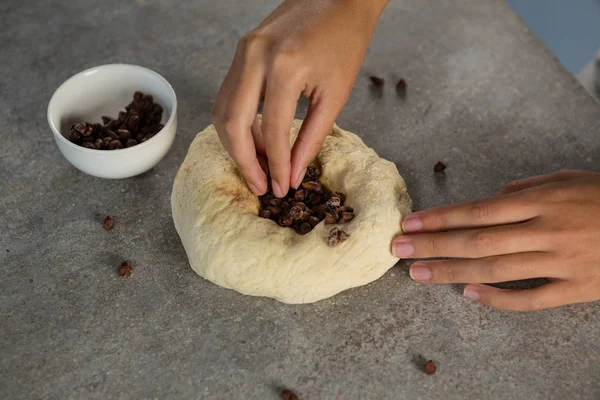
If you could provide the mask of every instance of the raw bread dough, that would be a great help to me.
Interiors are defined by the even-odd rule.
[[[333,191],[346,193],[346,204],[354,208],[356,216],[351,222],[338,225],[325,225],[323,221],[306,235],[300,235],[291,229],[280,227],[274,221],[258,217],[259,201],[249,190],[218,138],[215,128],[211,125],[196,136],[175,178],[171,199],[173,219],[193,270],[203,277],[218,285],[249,295],[270,297],[286,303],[309,303],[330,297],[346,289],[367,284],[380,277],[398,261],[391,253],[390,245],[392,238],[400,234],[400,223],[402,216],[410,213],[411,201],[406,191],[406,187],[394,164],[381,158],[356,135],[334,126],[314,163],[322,169],[320,181]],[[350,235],[347,241],[333,248],[327,246],[328,232],[335,226],[339,226]],[[292,126],[290,140],[294,142],[302,121],[297,119]]]

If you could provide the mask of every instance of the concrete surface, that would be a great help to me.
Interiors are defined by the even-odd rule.
[[[171,221],[169,199],[172,179],[195,133],[209,124],[210,109],[239,37],[262,19],[277,4],[277,0],[225,1],[176,0],[94,1],[7,0],[0,3],[1,98],[0,196],[0,391],[2,399],[276,399],[281,385],[295,389],[303,399],[494,398],[553,399],[598,399],[600,395],[600,302],[526,314],[491,310],[461,298],[461,286],[420,286],[410,281],[405,264],[399,264],[378,281],[312,305],[288,306],[269,299],[246,297],[203,281],[191,271]],[[494,0],[392,0],[380,23],[349,102],[339,118],[340,126],[358,133],[384,157],[395,161],[406,179],[417,209],[492,195],[511,179],[567,168],[600,168],[600,110],[597,104],[503,2]],[[45,116],[47,102],[56,87],[73,73],[98,64],[121,61],[143,65],[162,73],[173,85],[180,99],[180,128],[173,149],[155,169],[139,177],[120,181],[98,180],[77,171],[64,160],[54,144]],[[392,82],[402,76],[408,80],[408,96],[401,100],[390,83],[380,92],[372,92],[367,75],[378,74]],[[116,270],[122,259],[132,259],[135,268],[129,280],[122,280]],[[439,371],[428,377],[418,368],[423,359],[435,359]],[[107,213],[116,217],[115,230],[106,233],[100,223]],[[432,167],[438,159],[449,165],[444,176],[433,176]]]

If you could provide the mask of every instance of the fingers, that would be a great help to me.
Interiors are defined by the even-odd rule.
[[[420,283],[494,283],[552,276],[560,273],[548,253],[536,252],[520,253],[474,259],[427,261],[418,261],[413,263],[410,268],[410,275],[412,279]]]
[[[341,108],[322,100],[313,99],[310,105],[306,116],[292,150],[291,161],[291,179],[292,187],[296,188],[302,183],[307,167],[319,152],[325,139],[330,131]]]
[[[278,197],[283,197],[287,194],[290,184],[290,130],[294,117],[300,90],[293,83],[273,77],[267,82],[266,93],[263,108],[262,132],[266,150],[273,192]]]
[[[517,192],[526,189],[548,183],[563,181],[586,177],[597,174],[596,172],[581,170],[562,170],[554,173],[531,177],[525,179],[512,181],[507,185],[505,186],[500,194],[503,195]]]
[[[492,227],[488,228],[446,232],[420,234],[400,236],[393,240],[392,245],[393,254],[399,258],[435,258],[439,257],[470,258],[477,258],[516,253],[536,251],[545,251],[547,245],[546,236],[534,228],[531,222],[526,223]]]
[[[213,112],[212,119],[220,139],[224,146],[235,162],[240,172],[246,181],[251,191],[257,195],[263,195],[267,189],[266,175],[258,162],[251,127],[255,118],[264,77],[264,72],[257,63],[244,68],[239,68],[242,56],[238,49],[231,68],[226,77],[220,90]]]
[[[533,289],[519,290],[502,289],[486,285],[476,284],[470,284],[465,287],[464,292],[464,296],[494,308],[516,311],[535,311],[555,307],[582,301],[573,296],[571,284],[566,281],[556,281]]]
[[[444,231],[448,230],[481,227],[496,225],[501,225],[525,221],[533,218],[539,215],[539,210],[536,201],[529,201],[528,194],[516,193],[511,195],[491,198],[455,205],[441,207],[414,213],[406,217],[402,222],[402,230],[407,233]]]

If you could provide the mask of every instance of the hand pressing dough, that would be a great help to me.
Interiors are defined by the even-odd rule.
[[[211,125],[196,136],[175,178],[171,199],[173,220],[193,270],[203,277],[218,285],[249,295],[270,297],[286,303],[308,303],[327,298],[347,289],[367,284],[380,277],[398,261],[391,253],[391,239],[400,234],[400,219],[411,211],[411,203],[405,184],[394,164],[381,158],[356,135],[334,125],[314,163],[322,169],[321,182],[331,190],[346,194],[346,204],[354,208],[356,217],[347,224],[325,225],[323,221],[306,235],[301,235],[289,228],[283,228],[273,221],[259,217],[259,200],[249,190],[218,138],[215,128]],[[333,248],[328,246],[328,232],[337,225],[350,235],[346,241]],[[291,129],[290,142],[294,142],[302,121],[295,120]]]

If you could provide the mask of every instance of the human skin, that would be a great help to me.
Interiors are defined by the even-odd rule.
[[[590,302],[600,300],[600,173],[588,171],[574,171],[564,170],[552,174],[528,178],[508,184],[500,195],[488,199],[420,211],[407,216],[401,223],[405,234],[392,242],[393,253],[400,258],[427,258],[450,257],[456,259],[414,262],[410,268],[410,276],[419,283],[467,283],[464,292],[465,296],[492,307],[509,310],[532,311],[574,303]],[[548,278],[550,282],[534,289],[520,290],[502,289],[483,284],[527,279],[531,278]]]
[[[388,0],[286,0],[257,27],[240,40],[231,66],[221,86],[211,117],[223,144],[234,160],[252,192],[259,196],[267,191],[267,165],[274,194],[284,198],[290,186],[296,188],[302,180],[308,165],[318,153],[326,137],[349,95],[378,19]],[[289,132],[295,114],[298,98],[302,95],[309,99],[308,111],[294,147],[290,149]],[[258,123],[256,116],[260,100],[264,98],[262,124]]]
[[[464,296],[495,308],[526,311],[543,309],[568,304],[600,300],[600,174],[588,171],[560,171],[553,174],[529,178],[508,184],[500,195],[488,199],[416,212],[402,220],[404,235],[395,239],[390,247],[397,257],[407,259],[454,258],[447,260],[413,262],[409,273],[416,282],[436,284],[466,283]],[[274,195],[282,197],[302,180],[306,167],[318,153],[325,138],[346,101],[363,59],[377,21],[388,0],[286,0],[256,28],[241,39],[229,71],[220,89],[213,112],[213,122],[224,146],[233,158],[251,190],[258,196],[267,191],[267,170],[271,176]],[[289,132],[295,113],[298,99],[301,94],[310,100],[308,112],[293,148],[289,145]],[[549,278],[550,283],[534,289],[522,290],[500,289],[484,284],[540,277]],[[264,100],[262,125],[256,118],[260,100]]]

